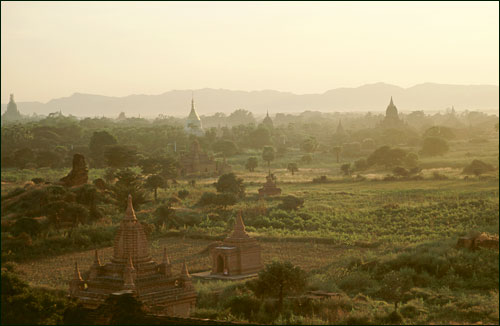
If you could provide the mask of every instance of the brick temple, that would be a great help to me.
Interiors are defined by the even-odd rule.
[[[196,302],[196,296],[187,267],[184,261],[179,275],[173,275],[171,263],[164,248],[163,263],[157,263],[152,260],[149,251],[149,246],[146,235],[141,224],[137,219],[133,208],[131,195],[129,195],[126,213],[117,232],[114,242],[114,253],[111,261],[103,265],[100,260],[96,249],[94,261],[90,268],[87,279],[83,279],[76,263],[73,278],[70,282],[70,297],[78,298],[83,305],[88,308],[96,308],[106,300],[109,295],[127,292],[132,292],[152,313],[164,315],[186,317],[194,307]]]
[[[261,258],[261,248],[255,239],[249,236],[245,230],[245,226],[240,212],[236,217],[233,232],[223,241],[221,245],[211,249],[210,253],[212,260],[212,275],[228,276],[247,275],[258,273],[262,269]]]

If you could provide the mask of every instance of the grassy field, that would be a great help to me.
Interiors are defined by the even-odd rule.
[[[271,163],[271,169],[276,176],[283,195],[293,195],[304,199],[304,207],[288,211],[279,208],[281,197],[259,199],[257,191],[265,180],[267,169],[261,166],[254,173],[244,170],[244,163],[249,156],[260,156],[260,152],[242,154],[228,159],[235,173],[245,181],[246,197],[229,209],[203,208],[195,205],[203,193],[214,190],[215,178],[196,178],[196,186],[188,186],[188,179],[180,179],[177,186],[159,190],[160,201],[167,199],[181,189],[189,190],[189,196],[176,206],[192,220],[179,230],[152,229],[151,252],[155,261],[161,261],[162,249],[166,247],[174,265],[174,273],[179,273],[182,260],[186,260],[191,273],[210,269],[210,262],[205,248],[216,238],[222,238],[230,231],[236,212],[241,211],[249,233],[258,239],[262,249],[263,264],[275,260],[290,261],[308,271],[309,288],[342,293],[344,301],[326,303],[310,316],[297,322],[308,323],[338,323],[391,322],[376,316],[388,314],[393,306],[376,298],[380,290],[390,282],[383,277],[392,271],[411,278],[412,291],[401,309],[406,324],[498,323],[498,251],[484,250],[473,252],[454,249],[457,238],[474,231],[499,234],[498,138],[484,143],[452,142],[450,152],[444,156],[420,159],[424,180],[413,181],[409,180],[382,181],[389,171],[377,167],[360,173],[364,178],[340,176],[340,164],[353,161],[357,158],[342,158],[342,162],[336,164],[332,153],[314,153],[312,165],[299,165],[300,171],[294,175],[286,170],[287,162],[298,162],[303,153],[293,150]],[[93,248],[99,248],[101,262],[108,262],[112,254],[111,235],[124,213],[107,206],[109,213],[97,224],[78,228],[73,234],[73,240],[59,238],[67,235],[58,233],[32,241],[37,254],[11,263],[31,285],[65,290],[72,274],[73,262],[78,261],[82,271],[86,271],[93,261]],[[211,292],[226,291],[227,297],[238,296],[242,282],[215,282],[195,281],[195,287],[199,293],[198,316],[218,318],[228,314],[231,304],[223,300],[212,300]],[[56,181],[67,173],[69,169],[52,170],[48,169],[20,170],[2,169],[2,195],[37,176],[49,181]],[[464,178],[462,168],[476,157],[495,166],[497,170],[484,176]],[[151,202],[142,206],[137,215],[140,220],[153,226],[155,205]],[[102,176],[105,170],[89,169],[89,181]],[[328,177],[329,183],[315,184],[311,180],[323,175]],[[57,244],[73,246],[45,251],[46,246]],[[434,172],[446,175],[448,179],[436,180],[432,178]],[[94,238],[88,235],[98,230],[102,234]]]

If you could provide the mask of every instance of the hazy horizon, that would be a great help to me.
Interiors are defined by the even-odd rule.
[[[291,2],[207,2],[93,2],[89,3],[21,2],[2,2],[1,103],[7,103],[9,94],[14,93],[17,102],[45,102],[79,93],[118,97],[136,94],[161,94],[170,90],[203,89],[207,88],[249,91],[272,90],[296,94],[320,94],[335,88],[352,88],[380,82],[407,88],[424,83],[463,85],[498,85],[498,29],[498,2],[390,2],[323,2],[317,3]]]

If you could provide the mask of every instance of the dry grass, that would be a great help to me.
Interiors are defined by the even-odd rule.
[[[317,244],[310,242],[261,242],[263,264],[268,263],[273,260],[290,261],[308,271],[322,267],[340,258],[351,254],[351,250],[346,250],[327,244]],[[26,263],[18,264],[17,269],[22,272],[21,277],[32,285],[48,287],[59,289],[67,289],[69,281],[73,274],[74,262],[78,261],[81,272],[87,270],[93,262],[94,256],[93,250],[77,253],[73,253]],[[166,247],[172,263],[174,273],[180,273],[180,269],[183,259],[186,259],[190,271],[210,270],[210,261],[207,254],[197,255],[212,242],[208,240],[185,239],[174,237],[176,238],[164,238],[153,242],[150,247],[153,258],[156,262],[161,262],[162,258],[163,247]],[[109,262],[113,254],[113,247],[98,250],[102,264]]]

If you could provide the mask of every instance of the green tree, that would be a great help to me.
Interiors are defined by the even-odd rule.
[[[169,180],[177,178],[178,173],[178,163],[176,159],[171,156],[157,156],[138,161],[141,168],[144,174],[158,174],[162,176],[165,180]]]
[[[243,179],[239,178],[233,173],[228,173],[220,176],[218,180],[214,185],[218,193],[230,193],[242,199],[245,195],[245,187],[243,183]]]
[[[61,162],[61,157],[56,153],[52,151],[46,150],[42,151],[40,151],[36,153],[36,163],[38,167],[50,167],[54,168],[60,166]]]
[[[282,202],[278,207],[278,208],[289,211],[296,210],[304,204],[304,199],[291,195],[289,195],[282,198]]]
[[[133,147],[118,145],[110,145],[105,148],[104,153],[105,160],[107,165],[113,168],[123,168],[132,166],[136,164],[137,160],[137,150]]]
[[[434,137],[442,138],[448,140],[454,139],[455,135],[451,128],[446,127],[442,126],[433,126],[426,130],[423,135],[423,138]]]
[[[263,149],[262,156],[263,160],[267,162],[269,170],[270,170],[270,162],[274,160],[275,158],[275,151],[273,147],[269,146],[265,146]]]
[[[410,172],[406,169],[402,167],[395,167],[392,172],[396,176],[404,177],[408,177],[410,174]]]
[[[254,172],[255,169],[258,165],[258,161],[256,157],[249,157],[247,160],[246,165],[245,163],[245,168],[249,170],[250,172]]]
[[[223,153],[221,154],[225,157],[230,157],[236,154],[238,150],[236,145],[233,141],[229,140],[222,139],[217,141],[213,144],[213,150],[216,152]]]
[[[341,166],[341,170],[345,176],[347,176],[351,174],[351,165],[350,163],[346,163]]]
[[[386,167],[390,167],[400,165],[402,165],[404,160],[407,155],[406,151],[398,148],[391,148],[388,146],[382,146],[376,150],[368,156],[367,160],[366,160],[369,166],[377,165],[381,165]]]
[[[273,263],[267,264],[263,270],[259,272],[258,279],[249,283],[251,289],[257,297],[261,298],[270,297],[278,299],[278,310],[281,314],[283,310],[283,302],[284,298],[292,294],[298,294],[303,292],[307,284],[306,274],[300,267],[292,265],[290,262],[282,262],[274,261]]]
[[[473,160],[471,163],[464,167],[463,171],[461,172],[464,174],[474,175],[478,176],[485,173],[492,171],[494,171],[494,167],[491,165],[479,160]]]
[[[157,201],[157,192],[158,188],[162,188],[166,186],[166,183],[164,179],[161,175],[160,175],[155,174],[150,176],[146,179],[145,186],[147,188],[153,190],[154,194],[154,198],[155,204]]]
[[[175,211],[172,207],[172,203],[168,202],[157,207],[154,213],[156,217],[155,223],[158,227],[159,226],[165,225],[167,227],[171,227],[173,226],[178,227],[179,226],[176,220],[175,219]]]
[[[298,171],[299,170],[298,167],[297,163],[289,163],[287,167],[288,171],[290,171],[292,174],[293,177],[294,173]]]
[[[138,210],[140,206],[146,202],[146,197],[144,191],[142,182],[141,177],[131,170],[129,169],[122,169],[117,172],[116,175],[117,180],[115,184],[112,188],[114,198],[119,208],[124,211],[127,207],[128,195],[132,195],[134,208]]]
[[[108,297],[103,305],[98,308],[99,315],[108,317],[109,323],[111,325],[135,325],[142,324],[146,314],[142,303],[129,293],[119,295],[112,295]]]
[[[21,280],[12,272],[2,270],[1,277],[1,324],[24,324],[28,325],[47,324],[60,324],[62,321],[62,316],[67,305],[66,299],[57,297],[46,291],[34,291],[25,282]]]
[[[312,153],[317,149],[318,145],[318,143],[315,137],[310,137],[306,139],[305,139],[302,144],[301,147],[304,151],[308,153]]]
[[[262,148],[267,145],[271,144],[271,135],[269,129],[263,126],[259,126],[259,127],[252,131],[249,135],[249,143],[250,147],[258,149]]]
[[[435,137],[429,137],[424,139],[422,146],[421,152],[425,155],[432,156],[442,155],[449,151],[449,146],[446,140],[441,138]]]
[[[15,150],[13,154],[13,159],[15,166],[21,169],[24,169],[29,163],[33,163],[35,160],[35,153],[29,148],[20,148],[22,149]]]
[[[340,154],[342,151],[342,147],[340,146],[334,146],[332,150],[336,157],[336,163],[339,163]]]
[[[97,131],[92,134],[89,145],[90,154],[95,166],[99,167],[103,166],[104,162],[104,150],[106,146],[112,145],[116,145],[117,141],[115,137],[110,134],[106,131]]]

